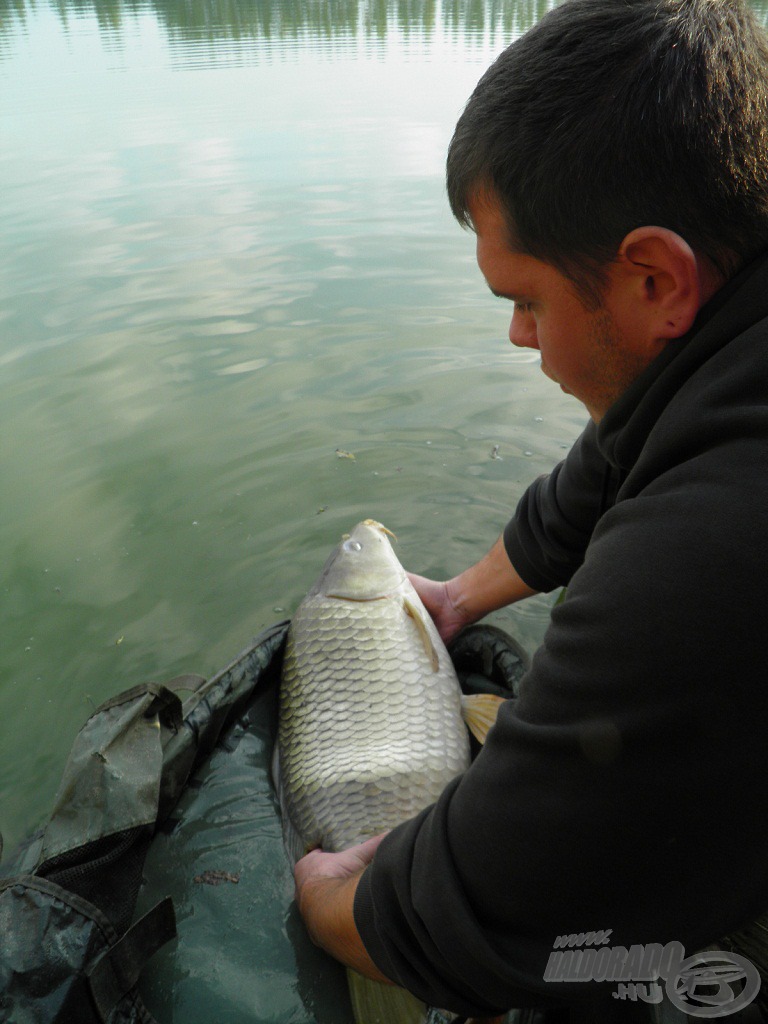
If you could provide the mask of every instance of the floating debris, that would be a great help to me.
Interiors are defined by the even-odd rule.
[[[496,460],[502,460],[502,458],[499,454],[500,444],[495,444],[492,449],[490,453],[490,458]]]
[[[124,641],[124,636],[120,636],[115,642],[116,647],[117,646],[121,645]]]
[[[213,869],[203,871],[202,873],[194,877],[193,881],[199,884],[218,885],[226,882],[238,884],[240,879],[240,873],[233,874],[223,870]]]
[[[338,458],[349,459],[356,462],[356,456],[352,453],[347,451],[340,448],[336,448],[335,452]]]
[[[329,506],[327,504],[319,507],[314,515],[318,515],[323,513],[328,510]]]

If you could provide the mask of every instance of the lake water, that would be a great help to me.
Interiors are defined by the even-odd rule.
[[[344,0],[173,3],[1,0],[0,13],[0,545],[3,555],[0,597],[0,830],[11,845],[48,811],[73,737],[92,708],[113,693],[144,680],[219,669],[265,625],[291,614],[341,534],[362,518],[375,516],[396,532],[405,566],[438,577],[450,576],[480,557],[498,535],[527,482],[561,458],[586,421],[584,410],[543,377],[533,354],[514,351],[506,340],[508,309],[490,295],[474,263],[473,238],[453,223],[444,197],[443,162],[453,125],[477,79],[499,50],[546,11],[548,2]],[[545,630],[551,598],[542,597],[495,617],[532,651]]]

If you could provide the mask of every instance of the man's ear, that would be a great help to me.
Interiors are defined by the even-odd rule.
[[[644,226],[632,230],[623,240],[618,254],[625,281],[637,310],[654,336],[661,341],[680,337],[690,329],[703,302],[700,269],[695,253],[683,238],[669,229],[653,226]]]

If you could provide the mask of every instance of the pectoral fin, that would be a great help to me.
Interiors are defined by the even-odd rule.
[[[467,726],[472,734],[481,744],[485,742],[489,730],[495,723],[499,708],[505,699],[494,694],[484,693],[472,695],[465,695],[461,697],[462,709],[462,715]]]
[[[433,671],[438,671],[439,663],[438,653],[430,636],[424,617],[424,613],[411,602],[408,598],[403,598],[403,604],[404,610],[413,620],[416,626],[431,664]]]

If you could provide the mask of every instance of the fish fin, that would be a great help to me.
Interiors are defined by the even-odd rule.
[[[355,971],[347,969],[347,977],[355,1024],[424,1024],[428,1012],[425,1004],[403,989],[367,978]]]
[[[271,768],[273,783],[280,807],[283,840],[286,852],[293,865],[310,850],[292,824],[283,789],[280,770],[279,745],[275,742],[273,753]]]
[[[461,699],[462,709],[462,715],[467,726],[472,734],[481,744],[485,742],[488,732],[495,722],[500,705],[506,700],[502,696],[487,693],[470,695],[463,695]]]
[[[431,664],[432,670],[437,672],[439,667],[439,656],[428,630],[423,614],[420,609],[407,598],[403,598],[403,606],[406,613],[414,621]]]

